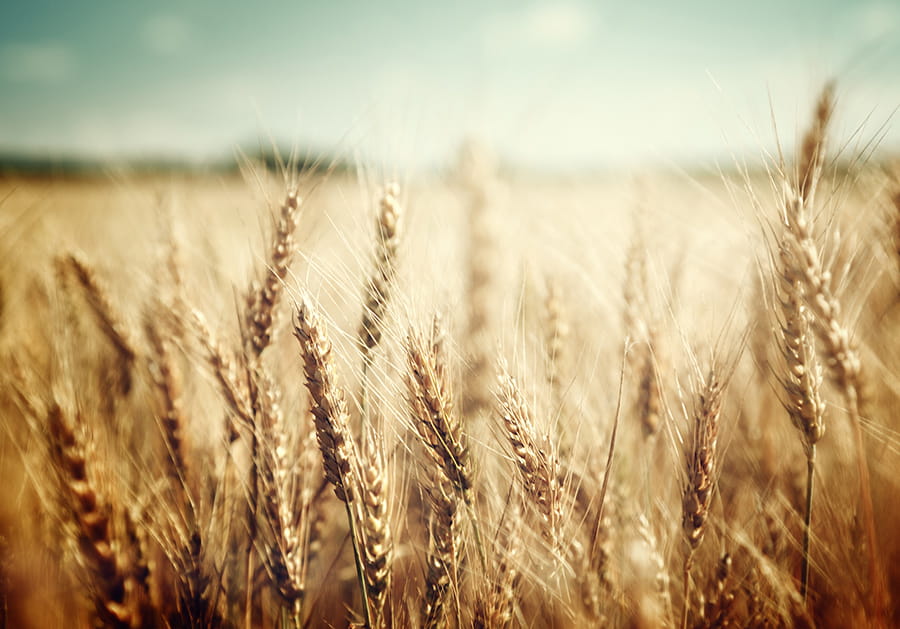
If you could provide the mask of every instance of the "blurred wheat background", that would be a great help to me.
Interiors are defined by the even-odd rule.
[[[717,6],[633,9],[565,3],[431,10],[398,3],[343,14],[335,8],[162,6],[157,13],[100,2],[77,14],[56,6],[0,8],[0,361],[0,627],[792,627],[900,626],[900,342],[900,168],[896,160],[900,14],[891,4],[759,5],[727,18]],[[263,41],[248,32],[251,24],[267,24]]]

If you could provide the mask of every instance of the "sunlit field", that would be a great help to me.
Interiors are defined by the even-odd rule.
[[[288,157],[273,169],[246,159],[236,174],[106,174],[89,177],[6,177],[0,181],[0,592],[0,627],[689,627],[896,626],[900,621],[900,423],[900,179],[889,161],[831,145],[832,91],[827,88],[810,108],[797,143],[716,172],[653,170],[630,175],[528,175],[498,165],[489,148],[470,141],[461,148],[456,165],[438,174],[412,173],[361,164],[357,170],[300,169]]]

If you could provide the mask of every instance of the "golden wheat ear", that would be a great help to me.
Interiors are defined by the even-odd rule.
[[[829,125],[835,110],[835,82],[828,82],[822,89],[817,100],[813,117],[810,125],[803,137],[796,165],[796,189],[801,198],[810,202],[820,178],[826,156],[827,148],[826,144]]]
[[[498,412],[520,476],[525,494],[536,507],[543,524],[542,533],[556,550],[561,541],[562,516],[559,460],[555,445],[549,435],[539,436],[531,411],[514,378],[510,375],[506,365],[502,360],[497,385]]]
[[[869,576],[871,584],[870,617],[877,623],[884,624],[887,612],[887,596],[880,562],[868,458],[862,428],[862,392],[865,384],[859,352],[852,340],[852,330],[846,323],[839,300],[832,285],[834,276],[827,268],[815,232],[813,203],[815,191],[821,178],[828,124],[833,106],[833,86],[827,85],[820,98],[811,130],[807,134],[811,148],[805,145],[801,153],[802,159],[813,159],[812,166],[802,166],[809,171],[809,178],[794,184],[790,181],[783,181],[782,213],[784,221],[783,237],[787,245],[782,256],[785,265],[802,292],[804,303],[811,313],[812,328],[824,351],[828,373],[842,392],[853,432],[859,484],[858,494],[865,531]]]
[[[431,512],[429,516],[429,547],[426,559],[425,592],[422,605],[422,626],[431,629],[446,626],[446,607],[451,590],[458,586],[459,536],[459,524],[458,513],[460,501],[457,493],[451,482],[441,475],[436,475],[427,493],[431,504]]]
[[[695,552],[700,545],[708,527],[709,513],[716,485],[718,471],[717,448],[724,383],[714,367],[708,372],[695,393],[696,399],[691,428],[688,439],[685,459],[687,479],[682,496],[682,531],[688,546],[684,566],[684,585],[682,629],[687,627],[690,604],[689,594],[691,569]]]
[[[358,449],[349,427],[349,414],[344,391],[337,384],[336,367],[332,354],[332,346],[326,334],[325,328],[307,296],[301,295],[295,306],[294,334],[300,346],[303,369],[326,480],[333,486],[336,496],[345,506],[353,548],[366,627],[371,628],[373,618],[369,595],[381,582],[374,583],[372,589],[368,586],[366,575],[365,538],[361,526],[364,522],[362,499],[378,503],[384,496],[368,484]],[[381,590],[376,602],[382,603]],[[379,510],[377,503],[373,511]]]
[[[442,473],[442,478],[446,480],[465,504],[482,570],[486,572],[487,564],[477,510],[473,495],[473,472],[467,437],[461,426],[453,406],[445,358],[441,350],[442,333],[438,329],[438,319],[435,317],[431,340],[426,341],[424,335],[412,331],[406,338],[407,375],[407,399],[416,430],[433,462]]]
[[[98,276],[94,268],[82,257],[73,253],[62,258],[62,266],[74,278],[81,289],[90,309],[96,320],[100,330],[108,340],[115,350],[119,360],[118,384],[123,395],[128,394],[132,387],[135,363],[138,356],[137,345],[129,328],[115,305],[110,293]]]
[[[79,430],[73,425],[59,404],[53,403],[48,410],[46,419],[51,445],[52,460],[60,476],[64,503],[67,508],[67,515],[75,527],[80,555],[85,564],[89,591],[92,597],[99,620],[111,627],[130,628],[139,622],[139,614],[128,594],[133,590],[133,580],[126,570],[124,558],[116,550],[120,547],[112,537],[108,502],[98,491],[90,472],[91,465]]]
[[[801,574],[801,597],[806,601],[809,578],[810,531],[813,501],[813,484],[817,442],[821,439],[825,431],[824,418],[824,402],[820,395],[822,371],[817,354],[812,329],[811,313],[802,301],[802,283],[791,263],[787,248],[782,244],[779,249],[779,265],[776,271],[779,303],[781,308],[778,336],[778,344],[784,363],[784,371],[780,378],[781,386],[784,393],[783,404],[794,426],[799,430],[807,461],[807,495],[804,514],[804,532]]]
[[[358,332],[359,342],[364,358],[364,367],[371,359],[371,353],[380,342],[382,337],[386,312],[396,274],[397,255],[400,238],[400,229],[402,210],[399,200],[400,188],[396,181],[386,184],[380,201],[376,227],[377,231],[373,271],[366,285],[362,318]]]
[[[247,353],[258,357],[271,343],[276,324],[277,308],[280,302],[284,283],[295,255],[295,233],[299,224],[302,202],[296,190],[290,189],[286,195],[275,222],[275,229],[265,267],[262,271],[263,279],[259,284],[254,282],[247,294],[247,307],[245,315],[247,331]]]

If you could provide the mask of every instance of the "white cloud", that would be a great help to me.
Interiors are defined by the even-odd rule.
[[[176,54],[184,50],[191,38],[191,30],[189,25],[181,16],[167,14],[150,17],[143,25],[141,35],[146,46],[155,53],[163,55]]]
[[[547,3],[532,6],[520,11],[492,15],[484,24],[482,31],[484,42],[487,49],[497,52],[534,46],[556,49],[574,47],[588,39],[595,27],[595,16],[586,5],[573,2]]]
[[[892,2],[879,1],[866,4],[859,7],[856,16],[856,30],[863,41],[871,41],[893,35],[900,35],[900,6]]]
[[[584,6],[576,4],[548,4],[534,7],[524,15],[523,26],[526,37],[533,43],[553,46],[577,44],[587,39],[591,30],[591,16]]]
[[[55,83],[65,79],[70,76],[75,66],[75,60],[71,51],[62,44],[55,42],[37,42],[33,43],[17,43],[4,46],[0,52],[0,65],[3,75],[14,81],[46,83]]]

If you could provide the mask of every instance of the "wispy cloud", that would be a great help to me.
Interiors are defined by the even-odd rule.
[[[871,40],[900,35],[900,6],[893,2],[879,1],[860,5],[857,10],[855,24],[859,36],[865,40]]]
[[[58,42],[32,42],[28,43],[13,43],[5,45],[0,50],[0,71],[9,80],[20,82],[55,83],[66,79],[71,75],[75,67],[75,58],[70,49]]]
[[[595,13],[586,5],[575,2],[547,2],[529,7],[519,11],[493,15],[486,20],[482,32],[486,47],[492,50],[499,51],[524,47],[539,47],[556,49],[574,47],[586,41],[597,26]]]
[[[183,51],[187,46],[191,37],[191,29],[189,24],[180,16],[172,14],[155,15],[143,23],[141,35],[144,43],[148,49],[157,54],[164,55],[172,55]]]

